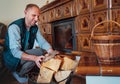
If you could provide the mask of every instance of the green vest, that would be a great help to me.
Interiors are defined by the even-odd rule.
[[[9,40],[8,31],[5,38],[5,48],[3,52],[3,57],[4,63],[9,70],[14,71],[17,69],[19,62],[20,64],[20,59],[14,57],[11,52],[10,49],[9,44]],[[25,20],[26,19],[22,18],[18,20],[17,20],[10,24],[10,25],[15,24],[19,26],[20,30],[21,42],[21,46],[22,46],[21,50],[24,51],[26,50],[25,45],[26,47],[25,43],[26,39],[25,36],[27,30],[25,26]],[[31,27],[29,33],[30,31],[30,35],[28,41],[28,45],[27,49],[32,49],[33,47],[36,36],[36,34],[38,30],[38,28],[36,24],[35,26],[33,26]]]

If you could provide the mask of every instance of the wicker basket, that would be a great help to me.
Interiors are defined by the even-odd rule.
[[[118,24],[118,23],[114,21],[108,20],[109,21],[104,21],[99,23],[93,27],[91,34],[91,38],[93,43],[94,49],[95,52],[98,58],[99,63],[104,64],[116,64],[120,63],[120,35],[100,35],[98,36],[94,34],[94,32],[95,28],[101,24],[109,22],[111,22],[117,24],[120,28],[120,24]]]

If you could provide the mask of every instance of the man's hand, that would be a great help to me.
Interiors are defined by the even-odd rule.
[[[58,53],[59,55],[59,52],[55,50],[49,53],[45,54],[45,57],[44,62],[45,62],[51,59],[52,58],[54,58]]]
[[[43,60],[44,60],[45,56],[36,56],[34,60],[36,64],[38,67],[39,69]]]

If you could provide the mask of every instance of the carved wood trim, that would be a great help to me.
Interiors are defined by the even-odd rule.
[[[71,0],[56,0],[40,8],[41,12],[42,13],[47,11],[51,9],[64,4],[70,1],[73,1]]]

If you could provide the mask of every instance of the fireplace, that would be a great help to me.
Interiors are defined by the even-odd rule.
[[[73,50],[76,50],[76,46],[75,33],[74,18],[70,18],[72,19],[68,19],[57,21],[52,23],[52,27],[53,39],[53,48],[60,51],[65,52],[69,52]]]

